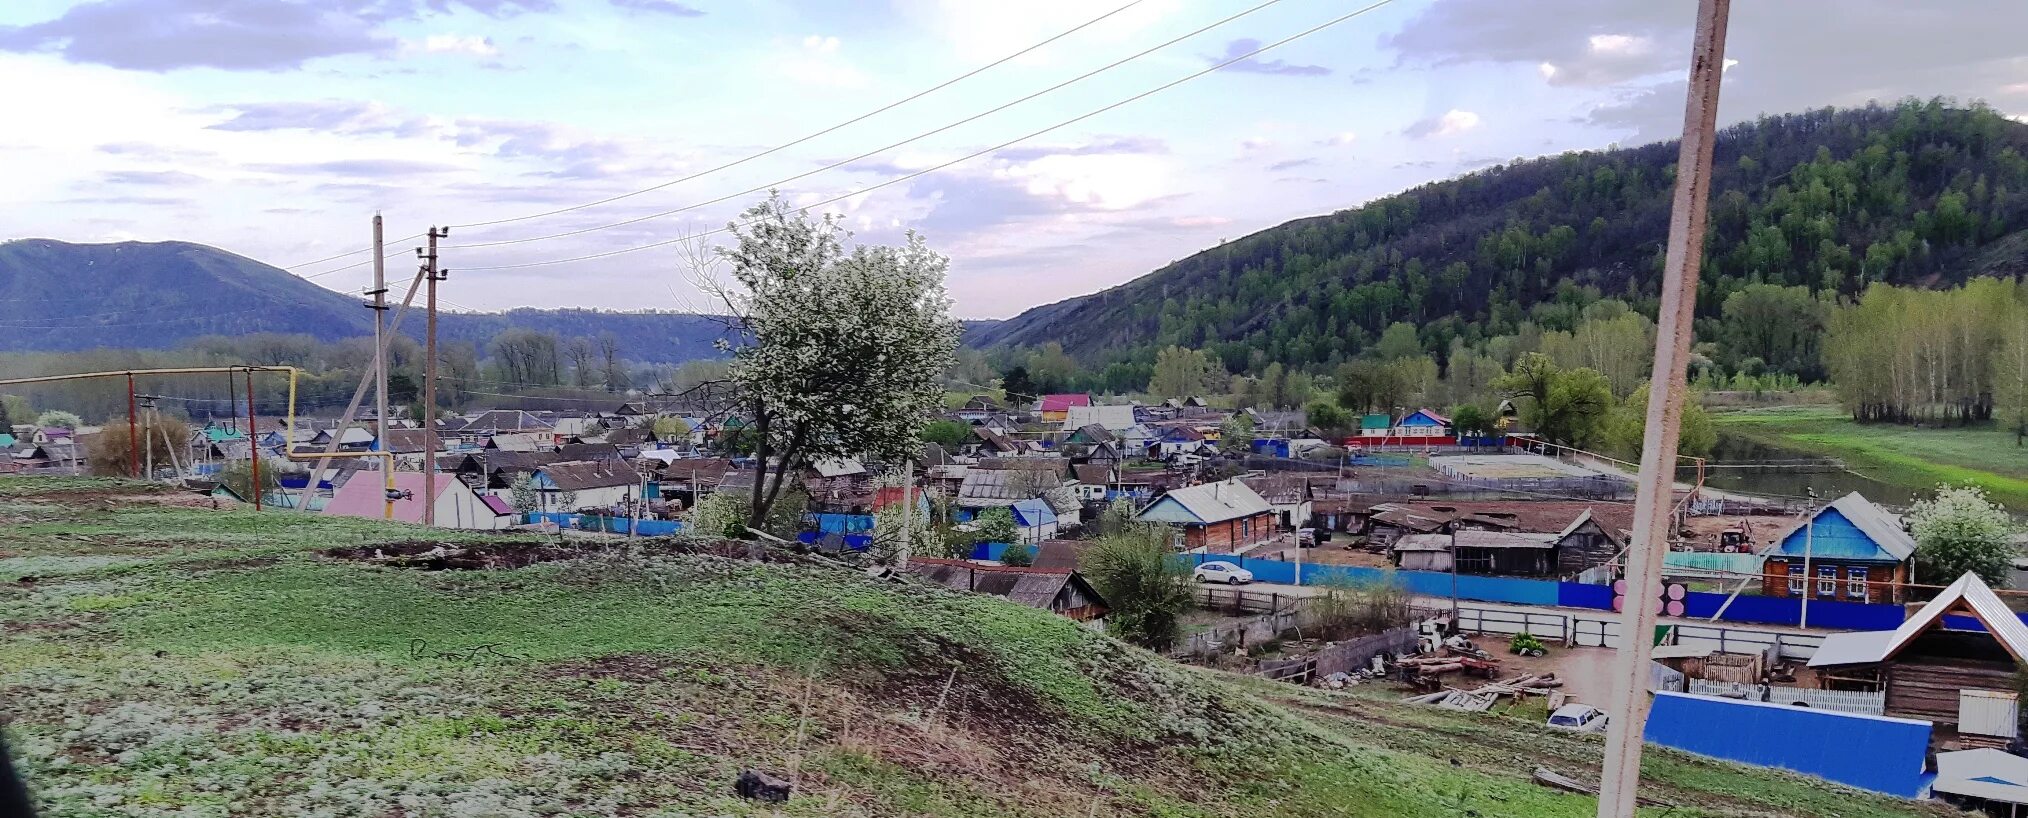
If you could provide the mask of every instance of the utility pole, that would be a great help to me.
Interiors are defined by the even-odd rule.
[[[1649,396],[1637,491],[1635,528],[1629,553],[1626,602],[1622,616],[1622,642],[1611,668],[1613,699],[1597,811],[1598,818],[1631,818],[1635,814],[1644,728],[1650,704],[1647,691],[1653,648],[1652,634],[1662,601],[1654,591],[1661,579],[1682,412],[1686,401],[1686,374],[1693,331],[1692,322],[1706,226],[1717,113],[1730,0],[1699,0],[1662,289],[1652,375],[1658,386]]]
[[[897,562],[897,570],[906,571],[912,555],[913,537],[916,519],[913,502],[914,466],[913,457],[904,461],[903,483],[901,500],[903,517],[902,541]]]
[[[128,416],[130,453],[129,470],[132,477],[140,478],[140,450],[138,436],[137,409],[137,401],[133,374],[130,371],[127,375],[127,386],[129,409]]]
[[[249,444],[251,487],[250,492],[253,496],[254,511],[262,511],[263,495],[260,464],[260,450],[257,439],[257,424],[253,389],[254,371],[249,367],[246,371],[246,386],[248,427],[246,438]]]
[[[427,281],[426,308],[427,323],[423,421],[425,439],[423,472],[425,476],[426,495],[423,499],[423,521],[426,526],[435,526],[435,454],[438,442],[435,424],[436,414],[438,283],[445,279],[447,271],[438,270],[438,239],[448,236],[448,228],[431,227],[427,234],[428,244],[423,267]]]
[[[373,296],[373,302],[366,306],[374,311],[374,362],[376,406],[375,451],[385,450],[388,419],[388,380],[386,348],[384,344],[385,323],[387,314],[383,220],[377,212],[372,219],[372,234],[374,286],[368,294]],[[383,519],[392,519],[395,486],[393,473],[382,463],[384,488]]]
[[[1816,581],[1812,574],[1814,518],[1816,515],[1814,487],[1807,490],[1811,498],[1811,506],[1805,513],[1805,555],[1803,563],[1803,591],[1800,607],[1798,628],[1807,628],[1809,604],[1810,600],[1818,592]]]

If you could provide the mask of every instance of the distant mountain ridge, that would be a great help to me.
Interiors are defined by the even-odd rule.
[[[1455,338],[1469,343],[1570,317],[1574,287],[1641,305],[1657,297],[1678,146],[1672,142],[1534,158],[1428,184],[1335,213],[1297,219],[1203,250],[1119,286],[1031,309],[970,336],[974,347],[1032,347],[1054,341],[1093,370],[1115,362],[1150,367],[1157,349],[1171,344],[1212,350],[1233,371],[1258,371],[1268,362],[1321,370],[1358,355],[1396,321],[1413,325],[1424,349],[1442,358]],[[1851,297],[1872,283],[1947,287],[1978,275],[2028,275],[2028,126],[1980,106],[1966,108],[1932,100],[1764,117],[1724,129],[1717,141],[1708,248],[1700,287],[1699,318],[1713,317],[1726,295],[1752,282],[1802,286]]]
[[[0,352],[72,351],[95,348],[170,349],[199,336],[269,332],[306,334],[325,341],[372,335],[372,316],[356,298],[323,288],[274,266],[205,245],[179,241],[78,244],[46,239],[24,239],[0,243]],[[673,312],[634,313],[579,309],[518,309],[497,313],[442,313],[439,324],[440,337],[449,341],[470,340],[481,347],[502,330],[520,328],[570,336],[616,335],[627,359],[651,363],[671,363],[719,356],[712,344],[724,334],[719,317]],[[404,320],[403,333],[420,338],[422,326],[419,311]]]

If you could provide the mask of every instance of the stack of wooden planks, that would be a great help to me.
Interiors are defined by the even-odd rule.
[[[1452,688],[1405,698],[1404,703],[1429,705],[1471,712],[1484,712],[1490,710],[1501,698],[1509,696],[1522,697],[1529,695],[1550,696],[1563,684],[1552,674],[1528,674],[1497,682],[1489,683],[1470,690]]]

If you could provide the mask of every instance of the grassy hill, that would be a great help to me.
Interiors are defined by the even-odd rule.
[[[414,541],[424,530],[375,522],[179,505],[185,499],[118,482],[0,479],[0,708],[49,815],[586,816],[764,815],[1591,816],[1594,803],[1527,783],[1535,765],[1595,777],[1601,739],[1542,729],[1540,711],[1474,716],[1401,706],[1385,697],[1311,691],[1180,667],[1042,612],[911,582],[888,582],[778,554],[761,561],[724,557],[701,545],[623,542],[508,571],[426,571],[331,558],[320,551]],[[1658,750],[1649,753],[1646,794],[1677,806],[1651,815],[1943,815],[1920,805]],[[732,799],[728,783],[746,766],[797,778],[797,797],[774,812]],[[516,551],[541,544],[430,531],[428,538]]]
[[[1718,412],[1713,415],[1721,432],[1840,459],[1857,472],[1914,493],[1928,493],[1940,483],[1968,483],[1986,489],[1993,500],[2017,512],[2028,511],[2028,449],[2017,446],[2013,434],[1992,425],[1910,427],[1890,424],[1860,424],[1853,421],[1850,413],[1831,406],[1801,406]]]
[[[1524,320],[1546,329],[1565,329],[1586,297],[1621,298],[1638,305],[1656,298],[1678,146],[1659,143],[1521,161],[1418,187],[1337,213],[1296,220],[1188,256],[1124,285],[1028,311],[974,338],[979,346],[1037,346],[1054,340],[1093,370],[1111,362],[1151,363],[1154,350],[1170,344],[1215,350],[1230,370],[1258,372],[1266,362],[1320,369],[1358,355],[1395,321],[1414,326],[1424,349],[1442,358],[1455,337],[1472,344],[1517,331]],[[1700,291],[1700,318],[1714,316],[1727,294],[1756,281],[1852,295],[1874,282],[1931,286],[1955,284],[1972,275],[2012,275],[2028,270],[2028,128],[1983,108],[1957,108],[1934,102],[1769,116],[1723,130],[1717,143],[1708,250]]]

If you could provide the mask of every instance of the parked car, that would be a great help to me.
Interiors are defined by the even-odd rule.
[[[1297,530],[1298,547],[1312,548],[1317,546],[1319,542],[1317,529],[1305,527]]]
[[[1210,561],[1198,565],[1193,572],[1193,579],[1198,582],[1222,582],[1235,585],[1254,582],[1254,575],[1249,571],[1229,562],[1223,561]]]
[[[1582,732],[1603,732],[1606,728],[1609,716],[1597,708],[1587,704],[1571,703],[1559,708],[1550,715],[1547,723],[1549,727]]]

